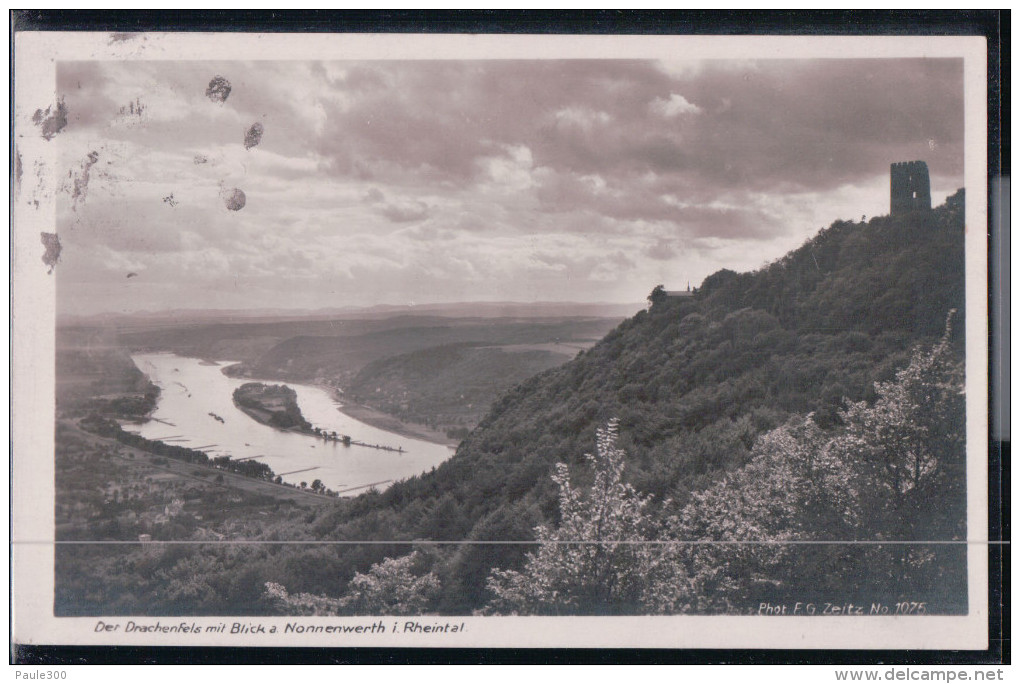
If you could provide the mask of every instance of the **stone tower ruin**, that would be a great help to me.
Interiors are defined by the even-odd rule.
[[[930,181],[928,167],[924,161],[892,163],[890,173],[890,214],[895,215],[921,210],[931,210]]]

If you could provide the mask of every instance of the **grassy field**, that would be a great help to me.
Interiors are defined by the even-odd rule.
[[[101,528],[126,510],[135,510],[137,515],[151,507],[162,508],[169,499],[186,492],[194,501],[194,508],[223,521],[254,506],[259,509],[268,502],[308,506],[336,504],[337,499],[308,490],[222,471],[214,467],[157,457],[146,452],[85,431],[68,419],[57,422],[56,501],[58,510],[66,514],[57,518],[58,539],[62,533],[80,537],[86,531]],[[209,512],[209,502],[222,498],[224,493],[235,501]],[[116,506],[103,510],[112,503],[113,491],[118,491]],[[122,538],[135,538],[140,531],[132,530]],[[92,512],[87,515],[73,515],[75,510]],[[134,494],[133,500],[123,498]]]
[[[93,329],[58,329],[55,354],[56,398],[58,410],[82,411],[97,398],[109,400],[124,396],[142,396],[150,386],[148,378],[135,366],[127,350],[118,344],[116,335],[111,330]]]

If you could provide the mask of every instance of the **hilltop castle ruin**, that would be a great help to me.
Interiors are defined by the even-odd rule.
[[[900,162],[891,164],[890,175],[890,212],[893,216],[920,210],[931,210],[930,181],[928,167],[924,161],[912,161],[910,162]]]

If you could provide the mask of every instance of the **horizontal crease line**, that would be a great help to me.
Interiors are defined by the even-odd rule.
[[[539,545],[547,544],[564,545],[705,545],[865,545],[875,546],[908,545],[1009,545],[1011,541],[985,540],[890,540],[886,541],[868,540],[800,540],[782,541],[706,540],[568,540],[543,541],[507,540],[494,541],[472,540],[209,540],[108,540],[104,541],[94,540],[12,540],[10,545],[222,545],[235,544],[258,545]]]

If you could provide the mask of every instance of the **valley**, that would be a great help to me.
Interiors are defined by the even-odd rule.
[[[852,479],[876,494],[852,515],[829,508],[839,497],[787,501],[777,495],[828,487],[816,472],[788,459],[822,445],[831,452],[875,439],[864,417],[897,395],[957,405],[962,394],[908,389],[890,394],[933,358],[933,387],[957,387],[963,350],[963,243],[962,213],[956,203],[922,214],[833,223],[797,250],[755,272],[720,271],[706,278],[690,297],[658,299],[623,322],[597,318],[457,318],[405,316],[350,320],[194,322],[176,326],[119,322],[113,329],[76,327],[62,331],[64,361],[84,360],[58,389],[58,410],[65,419],[119,411],[125,424],[151,401],[150,379],[162,377],[154,410],[140,430],[171,438],[179,427],[191,443],[223,445],[225,430],[241,427],[230,455],[258,457],[302,495],[330,489],[341,496],[294,502],[285,533],[296,539],[343,540],[351,545],[287,550],[167,550],[158,556],[165,576],[210,587],[196,593],[169,593],[156,584],[145,584],[147,610],[213,614],[217,611],[275,612],[301,609],[264,593],[268,582],[329,604],[365,573],[398,562],[436,579],[430,610],[450,615],[520,606],[542,613],[547,603],[528,604],[509,579],[523,572],[552,572],[540,566],[560,518],[566,481],[590,482],[593,449],[606,447],[605,425],[614,429],[610,453],[623,460],[616,491],[642,499],[640,533],[729,539],[732,521],[748,520],[754,539],[922,538],[951,542],[964,534],[959,409],[909,405],[883,416],[950,416],[925,428],[935,462],[913,476],[938,497],[939,510],[930,510],[931,494],[898,494],[852,451],[833,480]],[[696,594],[655,598],[657,609],[739,614],[766,597],[774,601],[831,594],[855,577],[853,600],[893,600],[904,591],[923,598],[943,614],[966,612],[964,549],[949,545],[909,553],[901,547],[795,547],[773,554],[681,549],[665,566],[692,578]],[[360,441],[408,448],[413,425],[460,443],[413,465],[406,454],[365,450],[359,477],[349,477],[355,447],[262,425],[232,406],[232,390],[252,381],[287,383],[307,423]],[[633,595],[601,598],[591,605],[625,614],[650,610]],[[277,518],[242,525],[251,540],[280,539]],[[73,580],[85,592],[117,593],[99,570]],[[100,562],[91,550],[62,548],[57,569],[73,562]],[[219,383],[222,404],[190,406],[203,389]],[[60,614],[88,614],[88,605],[62,592]],[[123,548],[118,569],[99,564],[123,583],[137,581],[120,569],[136,551]],[[780,517],[761,518],[760,496],[783,508]],[[162,364],[161,372],[141,376],[130,360]],[[771,573],[788,583],[764,586],[746,578]],[[372,423],[391,429],[383,440],[365,437]],[[176,400],[184,412],[169,420],[158,412]],[[741,572],[724,581],[713,579],[722,566]],[[270,431],[248,447],[242,441],[261,428]],[[294,440],[269,451],[261,447],[271,439]],[[416,539],[442,542],[413,553]],[[806,482],[789,490],[777,474]],[[359,428],[330,422],[365,417]],[[184,510],[202,505],[200,496],[184,500]],[[890,586],[882,578],[899,571],[901,582]],[[238,573],[245,575],[244,588],[230,584]],[[320,572],[298,570],[313,559]],[[793,528],[775,527],[791,515]],[[408,468],[393,476],[392,462]]]

